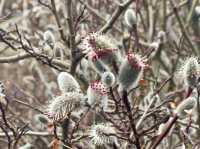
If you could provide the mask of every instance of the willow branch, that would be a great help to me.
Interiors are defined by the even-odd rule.
[[[54,137],[54,134],[50,134],[49,132],[42,132],[32,131],[28,131],[23,135],[26,136],[37,136],[46,137],[50,136]],[[0,133],[0,137],[6,137],[5,133]],[[12,132],[8,132],[8,135],[11,137],[13,137],[13,133]],[[60,138],[61,134],[60,133],[57,134]]]
[[[122,4],[119,4],[117,8],[112,15],[109,21],[101,28],[99,32],[102,33],[107,33],[113,26],[116,21],[119,17],[124,11],[125,9],[126,11],[127,7],[135,0],[128,0],[128,1]]]
[[[195,48],[191,40],[190,39],[188,34],[186,30],[180,17],[178,13],[178,12],[177,8],[172,0],[169,1],[171,2],[174,12],[174,13],[178,22],[182,33],[188,43],[195,54],[199,55],[199,51]]]

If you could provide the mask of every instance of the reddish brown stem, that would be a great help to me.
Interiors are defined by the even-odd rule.
[[[136,127],[134,123],[134,120],[132,116],[131,107],[129,102],[128,97],[127,91],[124,90],[123,92],[122,99],[127,111],[128,116],[131,126],[132,129],[135,137],[135,141],[136,143],[135,144],[137,149],[141,149],[140,143],[139,136],[137,132]]]
[[[178,117],[179,116],[175,115],[170,119],[169,118],[169,122],[167,123],[169,123],[167,127],[156,139],[151,148],[152,149],[156,149],[156,148],[161,142],[164,138],[169,132],[172,127],[176,121],[177,121]]]

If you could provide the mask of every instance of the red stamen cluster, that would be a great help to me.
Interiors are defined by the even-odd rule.
[[[103,48],[105,49],[99,49],[95,52],[93,51],[89,52],[88,56],[89,55],[90,58],[91,56],[92,60],[92,61],[96,61],[98,59],[102,59],[106,57],[111,55],[113,51],[117,50],[115,49]]]
[[[132,53],[128,53],[127,56],[128,61],[129,63],[132,67],[132,68],[140,70],[145,67],[147,66],[143,60],[138,56],[140,55],[136,55]]]
[[[94,81],[96,82],[92,82],[90,85],[91,89],[92,89],[99,94],[103,95],[107,95],[108,93],[108,89],[99,81]]]
[[[93,34],[89,34],[86,38],[83,39],[83,44],[85,48],[84,49],[84,50],[89,51],[95,50],[96,48],[96,41],[95,36],[97,36],[94,32]]]
[[[92,36],[88,39],[87,40],[90,47],[91,45],[91,48],[96,49],[96,41],[94,37],[95,36]]]

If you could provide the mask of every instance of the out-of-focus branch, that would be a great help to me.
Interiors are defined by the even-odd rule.
[[[48,4],[47,4],[41,0],[38,0],[38,3],[46,7],[51,10],[52,9],[50,5]]]
[[[88,10],[94,15],[100,19],[105,23],[107,22],[105,18],[102,16],[93,8],[87,3],[82,0],[78,0],[79,2],[85,6],[87,10]],[[122,32],[119,28],[114,25],[113,27],[117,32],[122,33]]]
[[[56,0],[51,0],[52,9],[51,9],[53,14],[54,14],[58,28],[61,36],[61,39],[65,42],[66,42],[66,38],[64,32],[64,31],[61,25],[59,16],[57,12],[55,1]]]
[[[174,11],[174,13],[176,17],[180,27],[182,33],[189,45],[195,54],[199,55],[199,51],[195,48],[192,42],[189,37],[187,32],[179,15],[178,12],[177,8],[172,0],[170,0],[172,6]]]
[[[156,148],[161,142],[164,138],[169,132],[176,121],[177,121],[178,117],[176,114],[175,116],[169,119],[167,128],[157,137],[151,148],[152,149],[156,149]]]
[[[28,131],[23,135],[26,136],[40,136],[45,137],[50,136],[54,137],[54,134],[50,134],[49,132],[42,132],[32,131]],[[0,137],[6,137],[5,133],[0,133]],[[12,132],[8,132],[8,135],[11,137],[13,137],[13,133]],[[62,135],[59,133],[56,134],[60,137]]]
[[[187,21],[186,19],[187,22],[185,26],[185,28],[189,25],[192,17],[194,13],[195,8],[199,1],[200,0],[193,0],[192,5],[190,9],[189,13],[187,17]]]
[[[188,3],[188,0],[184,0],[186,1],[179,2],[181,3],[177,5],[176,8],[179,9],[184,6]],[[166,15],[166,19],[170,17],[174,14],[174,11],[173,10],[171,11]]]
[[[0,104],[1,118],[0,127],[2,130],[4,134],[7,138],[8,144],[8,149],[12,149],[13,147],[13,149],[17,148],[17,143],[18,145],[19,141],[26,131],[26,129],[28,125],[26,124],[22,127],[18,127],[17,129],[8,121],[8,117],[6,115],[6,110],[1,102]],[[10,135],[9,135],[9,131],[14,138],[12,140]]]
[[[23,52],[25,53],[21,53],[16,55],[4,57],[0,57],[0,63],[12,63],[17,62],[21,60],[27,59],[31,57],[33,57],[27,53]]]
[[[44,112],[35,107],[32,106],[28,103],[26,103],[22,101],[15,99],[11,100],[27,107],[36,111],[43,114]]]
[[[21,60],[32,58],[34,58],[34,56],[33,56],[28,53],[24,53],[26,52],[15,55],[6,57],[0,57],[0,63],[13,63],[17,62]],[[54,64],[64,69],[69,69],[69,64],[60,60],[54,59],[52,59],[52,64]]]
[[[105,33],[109,31],[108,30],[112,28],[114,24],[119,17],[134,0],[129,0],[124,3],[122,4],[119,4],[117,8],[112,15],[112,16],[105,25],[101,28],[99,32],[101,33]]]
[[[35,51],[39,51],[33,48],[30,41],[24,37],[28,45],[23,42],[22,36],[19,31],[17,26],[16,25],[16,30],[19,40],[14,39],[10,40],[9,41],[8,37],[11,38],[9,35],[6,35],[5,31],[2,31],[1,35],[0,33],[0,42],[2,42],[4,43],[11,48],[16,50],[17,49],[22,49],[26,52],[18,55],[5,58],[0,58],[1,63],[15,62],[23,59],[32,57],[36,58],[36,59],[44,64],[49,66],[55,69],[62,71],[69,68],[69,65],[66,63],[62,61],[54,59],[53,58],[46,55],[42,53],[38,52]],[[17,45],[20,45],[20,47],[15,46]],[[12,42],[14,41],[15,43]]]
[[[6,0],[1,0],[0,5],[0,16],[2,16],[5,4]]]
[[[72,1],[70,0],[65,0],[66,10],[67,8],[66,12],[67,10],[67,15],[66,17],[69,30],[69,37],[70,43],[71,59],[71,64],[70,71],[73,75],[75,73],[76,67],[76,58],[77,52],[75,40],[76,33],[75,33],[73,20],[72,11]]]
[[[55,17],[59,32],[60,32],[61,39],[66,43],[66,37],[64,33],[63,27],[62,27],[58,13],[56,7],[55,0],[51,0],[51,4],[52,5],[48,4],[45,3],[41,1],[43,0],[38,0],[39,3],[45,7],[46,7],[52,12]]]
[[[141,147],[138,133],[137,132],[136,128],[132,114],[130,103],[128,100],[128,95],[126,91],[123,91],[122,100],[126,108],[128,117],[130,122],[131,128],[135,137],[135,145],[137,149],[141,149]]]

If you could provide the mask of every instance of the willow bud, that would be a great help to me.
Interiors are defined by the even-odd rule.
[[[195,13],[198,15],[196,16],[200,16],[200,6],[196,6],[195,9]]]
[[[109,70],[109,68],[100,60],[98,55],[96,54],[98,53],[96,53],[92,51],[92,52],[89,53],[88,56],[89,63],[94,70],[98,73],[100,74],[104,73],[104,72]]]
[[[179,117],[183,117],[183,116],[187,115],[188,112],[192,112],[190,111],[193,110],[196,104],[196,99],[194,97],[190,97],[186,99],[181,102],[176,108],[174,113],[178,115]]]
[[[32,144],[28,143],[20,147],[18,148],[20,149],[33,149],[34,147]]]
[[[132,88],[130,87],[135,87],[139,84],[138,83],[142,76],[145,65],[146,66],[144,62],[139,55],[133,54],[128,54],[126,58],[127,59],[124,59],[120,67],[119,72],[119,77],[118,79],[120,87],[121,88],[126,90]]]
[[[83,53],[85,53],[93,63],[98,63],[98,67],[97,64],[93,64],[98,68],[99,67],[104,67],[101,65],[105,64],[108,67],[112,67],[114,62],[117,65],[119,62],[120,56],[118,48],[112,39],[105,35],[102,35],[98,33],[92,33],[94,34],[89,34],[83,41]],[[102,62],[102,64],[99,63]],[[99,70],[101,68],[97,69]]]
[[[54,121],[58,122],[63,120],[68,117],[70,113],[74,111],[79,109],[81,105],[81,102],[84,98],[83,94],[75,92],[68,92],[64,94],[61,94],[63,95],[57,97],[52,100],[48,106],[47,111],[47,113],[48,117]]]
[[[53,49],[55,45],[55,38],[53,34],[50,30],[46,30],[48,31],[44,32],[43,37],[44,43],[48,45]]]
[[[98,125],[93,125],[91,128],[89,135],[89,136],[91,139],[91,143],[98,146],[102,146],[107,144],[111,144],[114,143],[114,142],[116,138],[112,135],[115,134],[116,134],[116,132],[114,128],[115,127],[112,127],[106,124],[96,124]]]
[[[99,106],[104,108],[102,109],[107,109],[108,99],[108,93],[109,93],[107,88],[99,81],[94,81],[96,82],[92,82],[89,86],[87,91],[88,103],[88,104],[92,106],[98,104],[96,105],[101,105]]]
[[[36,123],[40,123],[46,125],[47,125],[49,121],[48,119],[49,118],[42,114],[38,114],[34,116],[34,119]]]
[[[66,72],[62,72],[58,75],[57,80],[59,88],[60,89],[62,93],[71,92],[79,92],[80,90],[80,86],[73,76],[70,74]]]
[[[137,23],[137,19],[135,11],[132,9],[127,9],[124,16],[125,22],[127,26],[131,29],[133,29],[133,28]]]
[[[200,67],[199,62],[198,64],[198,59],[194,57],[189,57],[191,58],[186,59],[184,63],[183,63],[181,68],[180,70],[180,74],[184,83],[187,87],[193,88],[197,85],[199,77]]]
[[[5,106],[7,102],[5,96],[6,98],[5,92],[5,88],[3,83],[1,81],[0,84],[0,103],[4,104]]]
[[[101,82],[107,87],[112,87],[114,85],[115,81],[115,77],[113,73],[111,72],[104,72],[101,77]]]

